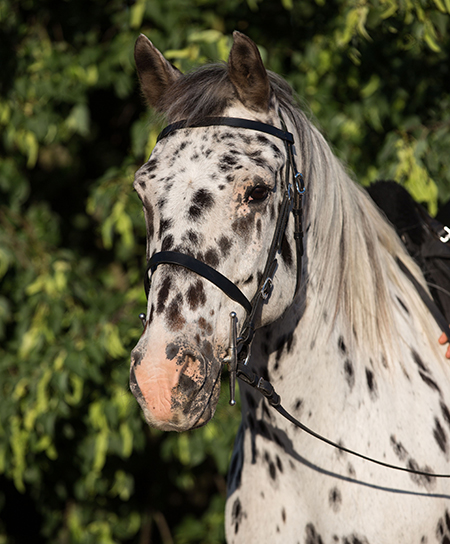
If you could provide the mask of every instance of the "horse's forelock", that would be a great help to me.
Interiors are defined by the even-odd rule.
[[[239,99],[232,83],[229,78],[227,63],[215,63],[206,65],[184,75],[175,82],[161,100],[158,108],[165,113],[166,117],[169,122],[182,119],[186,120],[190,123],[200,123],[207,117],[220,116],[234,102]],[[267,71],[272,92],[279,103],[285,105],[288,109],[295,108],[292,89],[286,81],[276,74]]]

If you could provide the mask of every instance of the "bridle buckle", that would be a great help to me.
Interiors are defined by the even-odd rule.
[[[261,289],[260,293],[263,300],[267,300],[272,290],[273,286],[273,280],[271,277],[267,277]]]

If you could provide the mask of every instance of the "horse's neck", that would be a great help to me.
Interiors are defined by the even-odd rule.
[[[298,417],[303,414],[302,409],[307,410],[307,417],[320,417],[320,413],[328,414],[331,423],[338,409],[350,409],[368,402],[377,395],[377,381],[381,380],[391,383],[398,374],[405,374],[405,369],[401,361],[392,367],[381,349],[373,350],[364,345],[364,339],[358,338],[343,309],[336,311],[329,303],[327,289],[321,283],[321,277],[316,277],[309,281],[309,271],[317,269],[312,252],[308,253],[308,246],[313,246],[316,240],[310,239],[305,242],[306,252],[303,262],[306,267],[304,275],[305,284],[298,298],[278,321],[257,332],[251,363],[259,375],[268,378],[282,398],[282,405]],[[391,332],[403,336],[405,346],[409,345],[406,364],[411,364],[413,350],[419,351],[419,344],[424,343],[422,332],[414,330],[407,314],[396,297],[398,286],[393,282],[386,286],[392,297],[394,320],[397,329]],[[256,394],[254,400],[258,406],[260,400]]]

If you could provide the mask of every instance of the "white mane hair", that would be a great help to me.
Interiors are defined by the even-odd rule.
[[[373,202],[365,190],[353,181],[320,132],[294,103],[281,100],[283,109],[287,110],[299,136],[296,146],[308,193],[305,223],[306,229],[310,224],[308,248],[309,285],[321,295],[310,297],[308,303],[313,305],[312,312],[316,319],[310,330],[311,340],[319,335],[329,335],[338,319],[351,349],[371,350],[375,360],[383,357],[386,364],[398,361],[402,347],[402,331],[396,315],[395,305],[401,304],[394,298],[399,297],[414,319],[416,329],[422,330],[432,346],[437,346],[437,340],[432,321],[415,287],[399,268],[396,260],[400,258],[420,284],[428,291],[422,272],[407,252],[394,229]],[[324,316],[328,317],[324,331]]]

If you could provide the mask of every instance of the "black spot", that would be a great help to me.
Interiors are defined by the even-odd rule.
[[[271,434],[267,425],[264,420],[258,419],[254,424],[254,426],[258,434],[265,438],[269,439],[269,441],[272,437]]]
[[[241,504],[241,503],[238,497],[234,502],[232,508],[231,516],[232,522],[233,525],[234,523],[234,530],[235,534],[237,534],[239,529],[239,525],[241,522],[244,515]]]
[[[446,434],[439,421],[436,417],[435,420],[435,427],[433,431],[433,435],[440,449],[441,449],[443,453],[446,453],[447,449],[447,438]]]
[[[144,170],[148,173],[149,173],[156,169],[158,165],[158,161],[156,158],[152,158],[154,159],[149,160],[144,167]]]
[[[149,326],[153,320],[154,314],[154,305],[152,304],[149,316],[147,322],[147,326]]]
[[[200,306],[203,306],[206,302],[206,295],[204,289],[203,283],[201,280],[197,280],[195,284],[191,285],[188,289],[186,294],[188,303],[191,310],[194,311]]]
[[[205,340],[202,345],[202,349],[201,350],[202,354],[206,357],[207,360],[211,360],[213,356],[213,348],[211,342],[210,342],[207,340]]]
[[[199,234],[196,232],[192,230],[188,230],[186,233],[186,236],[187,238],[192,244],[197,245],[199,242]]]
[[[290,333],[286,335],[284,335],[277,340],[276,343],[276,362],[278,362],[281,358],[281,356],[284,348],[285,346],[288,353],[289,353],[291,349],[293,341],[293,332]],[[276,363],[275,368],[278,368],[278,365]]]
[[[274,463],[271,461],[269,464],[269,472],[270,476],[274,481],[276,478],[276,471]]]
[[[207,335],[211,335],[213,332],[213,328],[211,324],[204,319],[206,318],[200,317],[198,320],[198,324],[201,330],[202,329]]]
[[[428,372],[428,370],[418,353],[414,350],[411,351],[414,360],[417,365],[421,371]]]
[[[345,354],[347,353],[347,349],[343,338],[341,335],[338,340],[338,346],[340,350],[343,354]]]
[[[277,454],[276,456],[276,465],[278,469],[282,474],[283,472],[283,466],[281,460]]]
[[[366,367],[366,377],[367,383],[370,393],[372,397],[376,397],[377,395],[377,385],[375,380],[373,371]]]
[[[355,378],[353,365],[350,359],[346,359],[344,363],[344,367],[345,377],[348,384],[351,390],[353,387],[355,382]]]
[[[399,303],[402,307],[404,311],[408,314],[409,314],[409,311],[407,307],[401,299],[397,296],[397,299]]]
[[[288,267],[292,267],[293,263],[293,260],[291,247],[287,240],[286,235],[283,235],[281,246],[281,256],[283,260]]]
[[[159,235],[158,233],[159,239],[161,239],[164,232],[171,227],[173,222],[172,221],[171,219],[165,219],[161,218],[159,228]]]
[[[186,374],[182,373],[179,378],[178,385],[178,390],[183,393],[183,395],[187,397],[192,396],[198,391],[199,385],[197,381],[191,377],[187,376]],[[188,402],[183,410],[183,412],[187,414],[191,408]]]
[[[396,455],[401,461],[405,460],[408,454],[401,442],[397,442],[395,435],[391,435],[390,440],[390,442]]]
[[[154,214],[152,205],[145,198],[144,205],[144,211],[146,223],[146,228],[147,240],[151,239],[154,235]]]
[[[440,394],[440,389],[436,382],[424,373],[420,371],[419,370],[419,374],[423,381],[432,389],[436,391]]]
[[[267,453],[269,452],[265,452],[264,456],[264,460],[268,463],[269,470],[269,474],[272,480],[276,480],[276,469],[275,465],[271,459],[269,454]]]
[[[426,474],[410,474],[411,479],[418,485],[427,487],[429,484],[434,482],[435,480],[434,476],[431,474],[430,475]],[[418,463],[414,459],[410,458],[407,463],[407,468],[413,471],[418,471],[422,472],[427,473],[432,473],[432,469],[428,466],[420,467]]]
[[[303,402],[302,399],[298,399],[295,404],[294,407],[294,408],[297,412],[301,407]]]
[[[336,512],[340,509],[342,501],[342,497],[341,493],[337,487],[333,487],[329,492],[329,504],[333,511]]]
[[[182,329],[185,323],[185,320],[181,312],[183,301],[182,294],[178,293],[171,302],[168,307],[166,311],[166,322],[168,326],[171,331],[178,331]]]
[[[323,541],[321,537],[316,531],[314,525],[310,523],[306,525],[305,529],[306,535],[305,544],[323,544]]]
[[[258,237],[259,238],[261,237],[262,223],[260,218],[258,218],[256,225]],[[284,242],[284,239],[283,240]]]
[[[188,215],[190,219],[195,220],[199,219],[200,218],[202,214],[202,210],[199,206],[195,205],[191,205],[188,211]]]
[[[157,301],[157,315],[163,312],[169,293],[171,285],[171,278],[167,276],[163,279],[161,287],[158,292]]]
[[[246,285],[252,282],[254,278],[253,274],[251,274],[247,279],[243,281],[243,284]]]
[[[247,238],[250,234],[254,219],[252,215],[249,215],[235,220],[231,225],[234,232],[240,236]]]
[[[275,217],[275,207],[273,203],[272,204],[269,209],[270,214],[270,218],[272,222],[274,221]]]
[[[285,508],[282,508],[282,510],[281,514],[283,523],[287,522],[286,521],[286,513]]]
[[[214,203],[214,199],[213,196],[208,190],[204,189],[200,189],[194,194],[193,199],[193,204],[199,206],[203,209],[207,209],[211,207]]]
[[[171,343],[167,345],[166,350],[166,356],[168,360],[173,360],[178,353],[179,351],[179,347],[178,345],[174,343]]]
[[[218,266],[219,262],[219,257],[216,250],[212,249],[208,249],[204,255],[204,262],[210,266],[214,268]]]
[[[195,220],[199,219],[202,215],[204,211],[208,210],[214,203],[214,199],[212,194],[208,190],[204,189],[199,189],[194,195],[192,199],[191,205],[188,211],[188,215],[191,219]]]
[[[166,236],[165,236],[162,242],[161,246],[161,250],[164,251],[170,250],[172,248],[174,241],[174,239],[172,235],[170,234]]]
[[[233,243],[231,239],[226,237],[227,236],[222,236],[219,240],[218,244],[221,252],[224,257],[226,258],[229,254]]]
[[[238,160],[237,159],[233,154],[229,153],[222,155],[219,162],[219,169],[223,172],[227,172],[231,170],[232,168],[238,164]]]
[[[444,419],[449,426],[450,426],[450,412],[447,406],[441,401],[440,405],[441,407],[441,409]]]
[[[270,142],[265,136],[260,134],[260,135],[257,136],[257,141],[262,144],[265,145],[269,145],[270,143]]]
[[[343,544],[369,544],[369,542],[367,538],[354,535],[350,535],[349,537],[344,537],[343,540]]]

